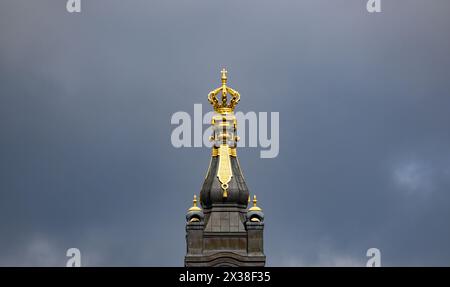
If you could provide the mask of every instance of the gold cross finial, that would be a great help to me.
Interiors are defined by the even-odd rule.
[[[226,84],[227,78],[227,71],[224,67],[221,71],[221,79],[223,84]]]

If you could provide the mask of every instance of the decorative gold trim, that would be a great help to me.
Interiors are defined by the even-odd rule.
[[[194,211],[201,211],[201,210],[197,205],[197,196],[195,195],[194,194],[193,205],[192,207],[188,209],[189,212]]]
[[[218,156],[219,154],[219,148],[218,148],[214,146],[213,146],[211,150],[211,156],[214,157]],[[229,155],[235,157],[237,157],[237,150],[234,146],[233,148],[229,147],[228,146],[229,150]]]
[[[230,156],[237,157],[237,152],[236,148],[230,148]]]
[[[218,107],[214,109],[217,110],[215,111],[221,114],[228,114],[233,113],[233,108],[223,107]]]
[[[217,147],[213,146],[211,152],[212,157],[215,157],[219,155],[219,149]]]
[[[217,174],[217,176],[221,184],[221,188],[223,189],[223,197],[225,198],[228,196],[227,191],[228,187],[228,183],[230,182],[232,175],[231,163],[230,156],[230,149],[228,145],[220,145],[219,149],[219,164]]]
[[[256,195],[254,195],[253,202],[253,207],[250,208],[249,211],[262,211],[262,209],[261,208],[257,206],[257,202]]]

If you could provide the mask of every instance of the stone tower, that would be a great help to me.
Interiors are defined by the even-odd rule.
[[[227,86],[227,72],[224,68],[221,73],[222,85],[209,93],[208,98],[214,109],[214,114],[212,119],[213,133],[210,140],[214,143],[211,152],[211,158],[209,166],[200,194],[200,203],[201,207],[197,206],[197,199],[194,194],[194,204],[188,211],[186,217],[186,231],[187,253],[185,257],[185,266],[264,266],[266,258],[263,252],[263,241],[264,215],[254,195],[252,207],[248,208],[250,201],[250,195],[240,167],[236,151],[237,142],[239,138],[236,134],[237,125],[234,109],[240,99],[240,94],[236,91]],[[229,102],[227,94],[231,96]],[[221,99],[217,98],[220,93]]]

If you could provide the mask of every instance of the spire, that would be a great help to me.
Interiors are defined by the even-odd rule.
[[[212,125],[212,133],[210,140],[213,142],[210,165],[201,191],[201,205],[206,210],[210,209],[213,205],[224,205],[233,206],[246,209],[248,207],[247,198],[249,193],[242,174],[237,155],[237,143],[239,139],[237,135],[237,120],[234,113],[234,109],[240,99],[239,93],[228,86],[229,73],[226,69],[222,69],[219,73],[222,85],[208,94],[208,99],[214,110],[211,123]]]
[[[197,206],[197,198],[195,194],[193,203],[186,215],[186,233],[187,253],[185,259],[185,266],[264,266],[266,258],[263,251],[264,214],[257,204],[255,195],[252,208],[248,188],[244,179],[237,155],[237,121],[234,110],[240,99],[239,93],[228,86],[228,73],[226,69],[221,69],[220,74],[221,85],[208,94],[208,99],[214,110],[212,118],[212,134],[210,138],[212,142],[211,158],[199,197],[200,206]]]

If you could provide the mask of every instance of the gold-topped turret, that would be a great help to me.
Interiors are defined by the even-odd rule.
[[[198,196],[194,195],[193,202],[193,206],[188,209],[189,212],[196,211],[201,211],[201,207],[200,209],[197,205],[197,197]]]
[[[254,195],[253,200],[253,207],[249,208],[249,211],[262,211],[262,209],[261,208],[257,206],[257,200],[256,195]]]

